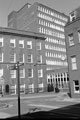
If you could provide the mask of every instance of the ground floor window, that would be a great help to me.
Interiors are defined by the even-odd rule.
[[[10,86],[10,90],[11,92],[10,91],[11,95],[15,95],[16,93],[16,85],[12,85],[14,86]]]
[[[38,84],[38,92],[43,92],[43,83],[39,83],[41,84]]]
[[[30,84],[29,87],[28,92],[30,93],[34,93],[34,84]]]
[[[79,80],[74,80],[73,83],[74,89],[74,93],[80,93]]]
[[[24,94],[25,92],[25,83],[24,85],[20,85],[20,94]]]

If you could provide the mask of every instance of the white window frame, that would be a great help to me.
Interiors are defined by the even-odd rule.
[[[13,43],[14,45],[15,46],[11,46],[9,47],[15,48],[16,47],[16,43],[15,39],[10,39],[10,43]]]
[[[25,78],[25,69],[24,68],[20,70],[20,78]],[[22,73],[22,71],[23,71],[23,72]],[[21,76],[22,75],[24,76]]]
[[[3,53],[0,53],[1,54],[1,58],[2,60],[0,62],[3,62]]]
[[[0,79],[3,75],[3,69],[0,69]]]
[[[0,46],[1,47],[3,47],[3,41],[4,43],[3,38],[4,37],[0,38],[0,42],[2,42],[2,46]]]
[[[38,77],[43,77],[43,69],[39,69],[41,70],[38,70]]]
[[[24,48],[24,40],[19,40],[19,45],[22,44],[22,47],[19,46],[19,48]]]
[[[74,44],[74,42],[73,33],[72,33],[68,35],[69,42],[69,46],[73,46]],[[71,38],[71,36],[72,36],[72,37]]]
[[[16,70],[10,70],[11,79],[12,78],[16,78]]]
[[[32,41],[27,41],[27,46],[30,46],[29,48],[27,47],[27,49],[32,49]]]
[[[37,50],[41,50],[41,42],[37,42],[36,44],[37,48]]]
[[[71,60],[72,70],[77,70],[77,66],[76,57],[74,56],[75,57],[71,57]]]
[[[11,93],[11,95],[15,95],[16,93],[16,88],[17,88],[15,84],[14,86],[10,86],[11,89],[14,89],[14,93]]]
[[[14,62],[15,64],[16,60],[16,53],[14,53],[14,61],[10,61],[12,64]],[[11,55],[11,54],[10,53],[10,55]]]
[[[29,86],[28,84],[28,88],[32,90],[28,92],[30,93],[34,93],[34,84],[30,84]]]
[[[34,70],[30,68],[32,71],[31,70],[32,73],[31,74],[32,76],[28,76],[28,78],[33,78],[33,71]],[[29,69],[28,68],[28,70],[29,70]],[[29,74],[29,71],[28,72]]]
[[[80,88],[79,84],[77,86],[76,84],[75,86],[75,81],[77,81],[78,81],[78,83],[79,83],[80,82],[78,80],[73,80],[74,92],[75,93],[80,93]],[[77,92],[76,87],[79,87],[79,90]]]
[[[25,84],[21,85],[20,86],[20,94],[24,94],[25,92]],[[23,91],[24,92],[21,91],[22,89]]]
[[[24,53],[23,55],[22,58],[23,56],[23,61],[20,61],[20,63],[24,63],[25,62]]]
[[[32,56],[31,57],[30,60],[31,58],[31,62],[28,61],[28,58],[27,59],[28,64],[29,63],[33,63],[33,55],[31,54],[28,54],[27,57],[28,57],[28,55]]]
[[[43,92],[43,87],[44,89],[43,83],[39,83],[41,84],[38,84],[38,88],[40,88],[42,89],[38,91],[40,92]]]

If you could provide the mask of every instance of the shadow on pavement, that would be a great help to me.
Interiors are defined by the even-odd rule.
[[[80,104],[74,104],[76,105],[72,105],[65,107],[63,107],[61,108],[48,111],[37,111],[36,113],[37,108],[34,108],[33,112],[30,113],[30,112],[26,114],[22,115],[21,114],[21,119],[52,119],[56,118],[57,119],[61,119],[59,118],[64,119],[64,118],[67,119],[79,119],[80,117]],[[10,119],[18,119],[18,116],[14,116],[16,117],[7,118]]]

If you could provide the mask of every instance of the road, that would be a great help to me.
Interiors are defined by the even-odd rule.
[[[80,103],[80,101],[74,101],[70,99],[64,99],[65,97],[59,94],[50,93],[49,95],[49,93],[45,95],[45,93],[44,93],[40,95],[39,94],[37,95],[33,95],[33,94],[29,96],[23,97],[21,97],[25,99],[21,99],[21,114],[30,113],[40,111],[48,111],[55,110],[59,108],[63,108],[67,106],[74,105]],[[0,108],[0,112],[3,113],[4,113],[9,115],[7,117],[16,116],[18,115],[18,105],[17,98],[12,99],[14,98],[8,100],[8,98],[2,98],[4,99],[0,100],[0,102],[5,103],[9,104],[8,105],[8,107],[4,108],[6,107]],[[6,118],[6,116],[4,117]]]

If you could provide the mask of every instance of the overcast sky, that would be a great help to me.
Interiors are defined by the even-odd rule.
[[[0,0],[0,27],[7,27],[7,17],[10,12],[14,10],[16,10],[16,11],[20,9],[22,7],[24,7],[22,6],[28,2],[32,4],[35,2],[38,2],[48,6],[54,9],[56,9],[56,10],[66,14],[66,15],[70,15],[68,14],[74,9],[80,6],[80,0]]]

